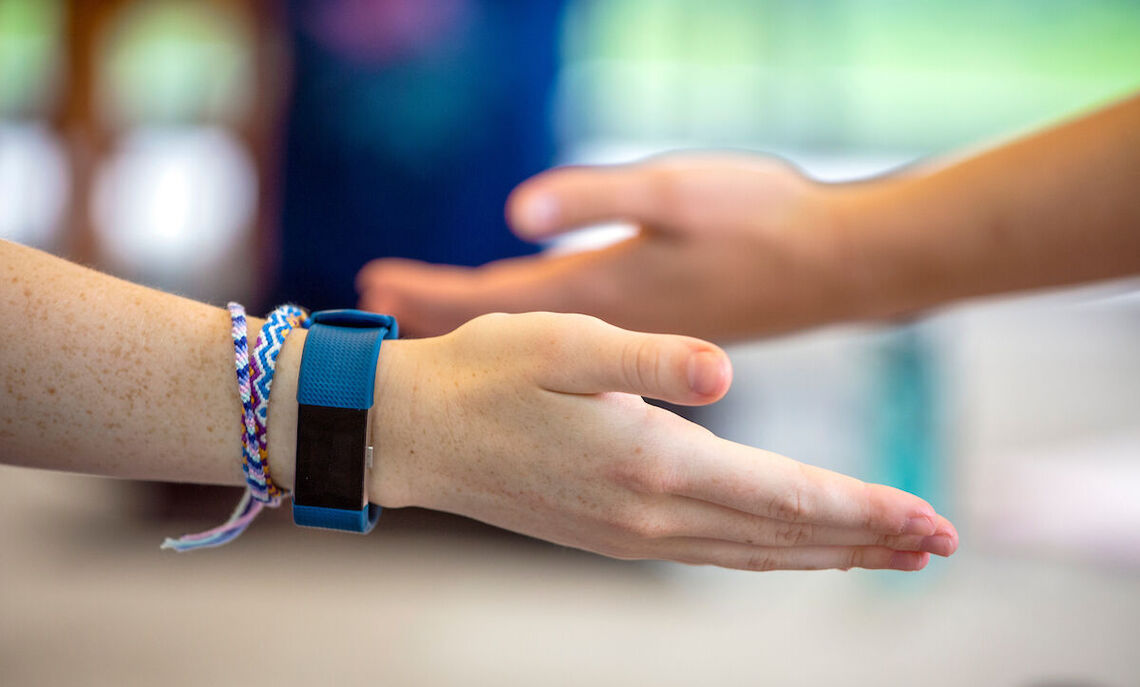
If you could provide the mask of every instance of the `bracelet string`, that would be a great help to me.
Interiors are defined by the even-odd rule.
[[[235,510],[224,524],[201,533],[185,535],[178,539],[167,538],[160,547],[181,552],[224,545],[239,536],[265,507],[279,507],[285,493],[272,480],[268,467],[267,435],[268,405],[277,359],[285,339],[292,329],[309,327],[308,313],[294,305],[281,305],[271,313],[258,335],[252,356],[249,351],[245,310],[241,304],[232,302],[227,305],[231,318],[231,332],[235,354],[235,369],[242,409],[241,425],[242,467],[246,482],[246,488]]]

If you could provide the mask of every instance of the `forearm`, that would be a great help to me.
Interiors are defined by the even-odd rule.
[[[0,463],[134,479],[237,485],[245,483],[241,467],[241,405],[237,390],[230,319],[225,310],[120,280],[26,247],[0,240],[0,377],[5,382],[0,397]],[[289,335],[279,355],[268,417],[268,459],[272,479],[286,490],[292,488],[295,462],[298,375],[306,332],[298,329]],[[373,414],[373,436],[382,456],[407,451],[391,430],[406,409],[385,394],[405,342],[386,342],[376,373],[376,410]],[[386,505],[407,503],[413,498],[400,470],[389,463],[370,472],[371,499]],[[250,346],[264,320],[248,318]]]
[[[933,171],[912,173],[873,182],[837,188],[834,198],[836,239],[847,272],[859,297],[857,317],[888,317],[962,298],[1115,278],[1140,273],[1140,96],[1102,111]]]
[[[726,442],[664,410],[645,404],[642,395],[677,403],[704,404],[724,396],[731,374],[724,352],[700,340],[626,332],[585,316],[536,314],[480,317],[443,337],[385,346],[377,369],[373,440],[379,454],[370,479],[371,500],[387,506],[419,505],[462,514],[557,542],[627,558],[653,557],[755,570],[848,567],[922,569],[931,553],[950,555],[958,544],[953,526],[915,496],[796,464],[786,458]],[[0,369],[5,385],[0,401],[0,457],[8,463],[132,478],[240,484],[240,421],[227,312],[123,282],[10,243],[0,242]],[[296,330],[281,349],[268,416],[269,469],[281,487],[291,487],[297,412],[297,375],[306,333]]]
[[[0,268],[2,303],[0,314],[0,373],[5,381],[0,400],[0,455],[4,463],[129,478],[241,485],[240,452],[240,402],[237,396],[229,317],[224,310],[126,282],[16,244],[0,241]],[[274,477],[291,479],[292,470],[282,469],[270,456]],[[297,376],[291,364],[278,371],[282,379]],[[255,333],[262,322],[250,319],[250,331]]]

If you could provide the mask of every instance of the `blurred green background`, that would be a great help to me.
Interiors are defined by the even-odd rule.
[[[888,0],[828,0],[815,2],[726,0],[606,0],[574,3],[568,17],[564,51],[566,63],[559,121],[568,140],[595,139],[698,141],[702,144],[848,149],[944,150],[1020,129],[1126,93],[1140,86],[1140,3],[1123,1],[911,2]]]

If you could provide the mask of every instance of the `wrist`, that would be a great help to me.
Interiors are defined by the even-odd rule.
[[[842,319],[855,321],[891,317],[906,311],[909,306],[898,297],[909,291],[899,285],[907,259],[899,253],[901,246],[891,238],[901,229],[890,213],[892,198],[897,192],[897,182],[891,178],[871,181],[832,185],[824,188],[825,239],[834,249],[836,273],[838,280],[837,290],[844,294],[841,300],[845,309]]]
[[[290,490],[294,487],[298,412],[297,392],[301,358],[307,334],[306,330],[298,328],[290,332],[283,344],[277,360],[276,369],[268,410],[267,443],[269,475],[281,489]]]
[[[417,427],[413,403],[420,386],[412,381],[417,377],[411,353],[415,347],[422,345],[422,341],[392,340],[384,344],[377,364],[373,408],[371,416],[371,433],[374,449],[374,460],[368,478],[370,500],[384,507],[397,508],[418,505],[419,501],[415,493],[416,480],[410,473],[415,457],[415,438],[410,430]]]
[[[877,272],[870,268],[865,254],[862,206],[867,200],[858,185],[810,183],[800,195],[792,211],[786,215],[782,233],[774,241],[761,236],[759,258],[775,268],[764,279],[770,281],[775,278],[781,289],[755,288],[754,334],[766,335],[838,322],[855,321],[874,316],[878,308]],[[774,254],[781,260],[775,263],[770,256]]]
[[[417,387],[404,382],[411,377],[406,347],[415,346],[418,342],[391,340],[384,343],[377,364],[374,401],[371,417],[371,434],[374,447],[373,467],[368,474],[369,500],[386,507],[403,507],[417,504],[412,488],[415,482],[407,476],[408,456],[414,457],[414,448],[409,446],[407,429],[412,426],[411,401]],[[300,363],[307,334],[306,330],[294,330],[286,340],[278,358],[276,375],[269,408],[268,441],[270,474],[276,483],[284,489],[292,489],[294,482],[298,409],[297,396]]]

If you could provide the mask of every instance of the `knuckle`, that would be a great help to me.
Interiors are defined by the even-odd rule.
[[[651,539],[657,539],[668,535],[671,529],[666,519],[660,514],[650,509],[640,508],[632,508],[617,511],[610,525],[625,537],[637,541]]]
[[[786,490],[770,504],[770,517],[786,522],[795,523],[801,523],[808,519],[805,503],[801,487],[793,486]]]
[[[814,526],[808,523],[800,522],[785,522],[778,525],[775,535],[776,543],[782,546],[801,546],[811,541],[814,535]]]
[[[621,506],[615,506],[597,514],[596,521],[606,530],[620,535],[625,534],[626,524],[630,519],[627,515],[627,511]],[[624,541],[626,537],[618,537],[618,541]]]
[[[673,528],[666,518],[659,516],[647,516],[635,521],[634,531],[640,538],[647,539],[660,539],[668,536],[672,533]]]
[[[687,156],[671,156],[667,155],[659,159],[648,168],[647,185],[646,189],[648,196],[645,200],[657,208],[657,215],[685,225],[698,224],[707,214],[707,193],[703,191],[714,180],[709,174],[718,167],[695,164],[696,160]]]
[[[673,216],[678,211],[683,209],[680,192],[683,180],[682,170],[676,161],[666,157],[659,160],[646,168],[646,201],[659,209],[663,216]]]
[[[916,535],[905,535],[883,534],[875,537],[872,545],[895,550],[915,550],[920,547],[923,537]]]
[[[840,569],[845,571],[857,568],[864,567],[865,561],[865,557],[864,550],[853,546],[847,554],[845,559]]]
[[[622,378],[627,388],[647,391],[661,389],[661,373],[662,353],[661,348],[652,337],[639,336],[634,340],[627,343],[623,349],[621,363]]]
[[[612,471],[610,477],[618,486],[630,491],[643,494],[666,494],[675,493],[679,480],[676,470],[659,459],[644,459],[638,460],[628,460],[619,462]]]
[[[775,570],[779,568],[779,562],[777,558],[769,552],[754,552],[748,555],[744,562],[744,569],[759,572],[765,572]]]
[[[875,485],[868,483],[861,483],[861,494],[863,506],[860,522],[863,529],[868,530],[875,530],[878,523],[878,510],[882,502],[879,492],[875,489]]]

